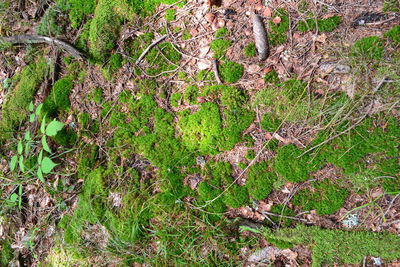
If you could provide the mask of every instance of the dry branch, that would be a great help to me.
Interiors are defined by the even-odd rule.
[[[151,49],[152,48],[162,41],[167,38],[167,35],[164,35],[160,37],[151,43],[142,53],[136,61],[136,62],[134,63],[139,64],[145,56]]]
[[[69,44],[63,41],[53,38],[44,36],[34,35],[15,35],[17,36],[5,37],[0,37],[0,43],[5,42],[5,43],[9,43],[13,45],[18,44],[29,44],[46,43],[50,45],[54,45],[59,47],[69,53],[74,57],[77,59],[83,59],[84,57],[82,53],[81,53],[72,46]]]

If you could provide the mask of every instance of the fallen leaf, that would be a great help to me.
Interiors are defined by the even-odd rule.
[[[266,17],[271,17],[272,16],[272,12],[270,8],[266,7],[263,12],[263,15]]]
[[[323,34],[322,34],[318,36],[317,37],[315,40],[317,42],[321,43],[325,43],[327,39],[327,37],[325,33]]]
[[[281,22],[281,18],[278,16],[276,17],[271,21],[275,24],[279,24]]]
[[[214,14],[212,13],[208,13],[205,15],[205,19],[210,23],[212,23],[215,19],[216,18]]]
[[[197,63],[197,67],[198,65],[199,70],[204,70],[210,68],[211,66],[212,65],[210,60],[204,59],[199,60]]]

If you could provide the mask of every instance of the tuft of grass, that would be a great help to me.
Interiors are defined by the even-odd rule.
[[[231,61],[227,61],[219,65],[219,72],[223,81],[230,83],[234,83],[238,81],[243,75],[244,73],[244,69],[243,65]]]
[[[341,22],[341,17],[336,15],[326,19],[318,19],[316,20],[312,18],[302,21],[301,20],[298,24],[297,29],[302,32],[313,31],[318,29],[319,32],[331,32],[339,26]]]
[[[248,177],[246,182],[246,186],[248,190],[250,196],[257,200],[262,200],[268,196],[272,192],[273,184],[277,178],[275,174],[269,171],[266,162],[261,162],[253,165],[249,168]]]
[[[359,58],[369,60],[379,60],[383,58],[384,54],[384,46],[382,40],[377,36],[368,36],[370,37],[365,37],[355,42],[352,48],[352,55]]]
[[[272,114],[265,113],[261,122],[261,126],[265,131],[272,132],[276,132],[281,124],[281,120],[276,117],[276,115]]]
[[[385,33],[384,36],[389,39],[394,43],[392,44],[399,45],[400,43],[400,25],[397,25],[392,28]]]
[[[374,256],[389,261],[394,260],[400,257],[400,240],[396,235],[388,233],[375,233],[364,231],[354,231],[334,230],[322,229],[315,226],[310,227],[300,224],[295,228],[281,228],[275,231],[266,228],[264,234],[266,238],[272,238],[297,245],[307,245],[312,251],[312,267],[339,264],[361,264],[365,256]]]
[[[266,74],[265,73],[264,79],[265,83],[274,84],[279,84],[280,81],[277,73],[275,70],[271,70],[271,71]]]
[[[216,39],[225,37],[229,35],[229,32],[227,28],[225,27],[221,27],[223,28],[219,28],[215,33],[215,37]]]
[[[311,183],[313,186],[311,190],[307,189],[300,190],[293,198],[292,201],[293,204],[305,210],[316,210],[319,215],[328,215],[334,213],[340,209],[343,205],[348,195],[348,190],[340,187],[329,180],[325,179],[325,180]]]

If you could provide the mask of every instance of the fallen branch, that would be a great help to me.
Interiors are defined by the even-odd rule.
[[[216,79],[218,83],[218,84],[222,84],[222,82],[219,75],[218,69],[218,65],[217,65],[218,63],[216,59],[214,59],[212,63],[213,63],[213,71],[215,75]]]
[[[67,43],[63,41],[53,38],[44,36],[34,35],[15,35],[17,36],[5,37],[0,37],[0,43],[5,42],[5,43],[9,43],[13,45],[16,44],[29,44],[46,43],[50,45],[54,45],[59,47],[71,54],[71,55],[77,59],[82,59],[84,58],[83,54]]]
[[[164,35],[160,37],[151,43],[142,53],[136,61],[136,62],[134,63],[139,64],[148,52],[155,46],[162,41],[167,38],[167,35]]]

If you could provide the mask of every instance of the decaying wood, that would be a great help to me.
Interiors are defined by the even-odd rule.
[[[218,63],[216,59],[214,59],[213,62],[213,71],[215,75],[216,79],[218,83],[218,84],[222,84],[222,82],[219,75],[218,68]]]
[[[262,20],[262,18],[253,12],[252,11],[251,16],[251,17],[253,25],[253,30],[256,48],[258,53],[258,56],[260,60],[261,61],[265,60],[269,55],[269,48],[267,32],[265,28],[265,26]]]
[[[34,35],[15,35],[17,36],[5,37],[0,37],[0,43],[2,42],[9,43],[13,45],[18,44],[29,44],[46,43],[50,45],[54,45],[57,46],[61,48],[70,54],[77,59],[83,59],[84,57],[82,53],[81,53],[72,46],[69,44],[63,41],[53,38],[44,36]]]
[[[136,61],[136,62],[134,63],[139,64],[146,55],[151,49],[152,48],[162,41],[167,38],[167,35],[164,35],[160,37],[151,43],[142,53]]]

